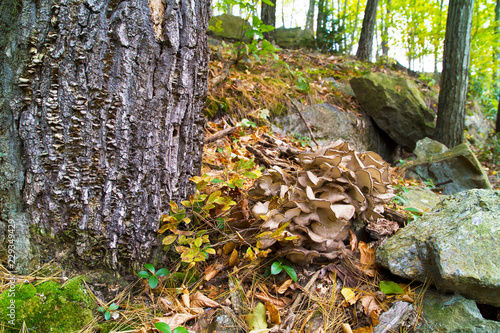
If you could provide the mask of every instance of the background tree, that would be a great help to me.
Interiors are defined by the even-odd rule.
[[[498,104],[496,118],[496,124],[495,129],[496,133],[500,133],[500,82],[499,84],[500,76],[500,45],[496,45],[494,52],[494,60],[496,67],[494,74],[494,88],[495,92],[498,96]],[[497,43],[500,39],[500,0],[497,0],[495,8],[495,34]]]
[[[262,0],[261,9],[261,19],[263,24],[269,25],[275,28],[276,26],[276,0]],[[264,32],[264,38],[270,41],[276,40],[275,39],[275,30],[273,30],[268,32]]]
[[[309,0],[309,4],[308,11],[306,16],[306,20],[305,29],[310,29],[308,30],[314,31],[314,19],[315,7],[316,1],[314,0]]]
[[[70,0],[50,1],[18,0],[9,30],[1,32],[0,82],[3,93],[0,99],[1,119],[0,143],[2,163],[0,167],[1,237],[4,242],[7,223],[15,227],[17,263],[26,267],[29,257],[32,261],[58,259],[68,266],[110,267],[126,272],[151,259],[152,253],[162,250],[157,241],[157,231],[161,213],[169,210],[168,202],[186,198],[193,189],[188,179],[199,173],[204,135],[202,114],[207,88],[208,56],[207,34],[210,3],[202,0],[170,2],[140,0],[75,2]],[[10,6],[0,6],[0,16],[12,15]]]
[[[444,48],[443,70],[441,80],[436,128],[434,136],[436,140],[441,142],[451,148],[463,142],[464,136],[465,104],[467,92],[469,69],[470,49],[470,45],[474,0],[453,0],[449,5]]]
[[[378,0],[368,0],[367,3],[364,16],[362,28],[358,45],[358,49],[356,54],[357,58],[363,61],[369,61],[371,57],[372,51],[373,39],[375,31],[376,17],[377,14]]]

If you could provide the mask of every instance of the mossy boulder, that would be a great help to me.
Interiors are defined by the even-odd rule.
[[[30,332],[44,333],[47,332],[68,332],[77,331],[81,329],[93,319],[92,307],[94,306],[91,296],[87,294],[82,284],[82,278],[74,278],[62,285],[54,281],[47,281],[40,284],[18,284],[12,289],[9,288],[0,295],[0,309],[6,309],[13,308],[13,311],[0,311],[0,321],[6,325],[4,332],[9,333],[18,333],[24,321]]]
[[[413,150],[418,140],[423,138],[432,136],[435,126],[435,113],[426,106],[422,94],[415,83],[407,78],[391,76],[381,73],[371,73],[350,80],[350,84],[358,100],[365,111],[383,131],[387,133],[395,142],[408,149]]]
[[[289,28],[280,27],[275,30],[276,42],[280,47],[287,49],[297,49],[302,47],[311,48],[315,47],[314,35],[312,31],[308,29],[304,30],[300,28]]]
[[[244,37],[246,32],[251,26],[249,22],[240,17],[228,14],[223,14],[221,15],[215,16],[210,19],[209,24],[214,35],[234,41],[245,40],[249,41],[249,39]]]
[[[408,279],[424,282],[429,279],[440,290],[455,292],[481,303],[500,307],[500,225],[497,220],[500,215],[500,191],[486,190],[471,190],[458,193],[449,197],[441,202],[430,212],[424,213],[419,219],[415,220],[381,245],[376,252],[376,262],[391,271],[391,273]]]
[[[442,184],[443,194],[454,194],[461,191],[472,189],[493,189],[486,173],[478,160],[467,143],[461,144],[449,150],[444,145],[427,138],[417,142],[417,148],[414,152],[418,157],[414,160],[405,163],[406,177],[424,180],[432,179],[437,184]]]

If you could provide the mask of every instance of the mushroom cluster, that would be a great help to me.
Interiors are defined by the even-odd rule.
[[[251,209],[255,218],[262,221],[261,228],[267,236],[261,239],[261,248],[266,249],[278,242],[280,248],[277,254],[285,256],[293,263],[308,264],[316,257],[331,259],[338,257],[344,247],[344,241],[348,237],[351,220],[355,218],[375,222],[382,217],[384,210],[383,203],[394,196],[389,179],[389,165],[377,154],[373,152],[360,153],[350,148],[347,142],[339,141],[311,152],[300,153],[295,159],[299,166],[296,171],[285,170],[277,166],[271,168],[257,180],[249,194],[259,201]],[[278,230],[282,231],[279,236],[275,234]]]

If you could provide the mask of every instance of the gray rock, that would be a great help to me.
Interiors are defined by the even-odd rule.
[[[445,196],[438,195],[427,188],[421,187],[408,187],[405,192],[399,194],[405,201],[404,205],[406,208],[410,207],[417,208],[421,212],[426,212],[432,210]]]
[[[301,47],[306,47],[311,48],[315,46],[314,34],[311,30],[307,29],[304,30],[300,28],[292,28],[288,29],[283,27],[282,27],[275,29],[276,44],[283,48],[288,49],[297,49]]]
[[[492,188],[487,175],[479,162],[467,143],[461,144],[453,148],[440,153],[445,146],[427,138],[418,142],[415,152],[418,158],[405,164],[406,172],[405,177],[426,180],[432,179],[435,184],[450,182],[439,186],[443,188],[443,194],[451,194],[470,189],[490,189]]]
[[[455,292],[478,302],[500,307],[500,225],[497,220],[500,215],[500,191],[486,190],[469,190],[451,196],[439,203],[433,211],[424,214],[394,235],[378,248],[376,254],[376,261],[394,274],[411,280],[415,279],[423,283],[429,277],[439,289]]]
[[[397,143],[408,149],[413,150],[417,141],[427,136],[432,136],[435,126],[435,116],[434,112],[426,107],[421,93],[414,82],[402,77],[395,77],[380,73],[371,73],[358,78],[353,78],[349,81],[359,102],[367,114],[372,117],[376,124],[392,138]]]
[[[329,77],[331,78],[324,78],[324,82],[325,81],[329,82],[332,86],[344,94],[348,96],[355,97],[354,91],[352,89],[350,85],[339,82],[333,78]]]
[[[484,319],[481,314],[475,302],[467,299],[459,295],[453,294],[444,295],[428,289],[424,295],[422,306],[421,321],[417,326],[415,332],[422,333],[453,333],[466,332],[485,333],[500,332],[500,323],[495,321]]]
[[[490,120],[485,117],[479,108],[472,108],[467,111],[465,118],[465,126],[466,134],[468,141],[477,146],[483,145],[493,129],[493,125]]]
[[[212,17],[209,22],[209,25],[215,27],[218,21],[221,21],[221,25],[222,31],[213,31],[212,33],[217,36],[233,40],[248,40],[248,38],[245,38],[245,33],[251,26],[249,22],[245,20],[240,17],[228,14],[224,14]]]
[[[320,145],[327,145],[339,139],[343,139],[351,144],[349,145],[359,151],[373,150],[380,154],[383,158],[388,159],[390,154],[385,142],[378,134],[369,117],[365,115],[355,115],[352,113],[342,111],[334,106],[325,103],[312,106],[304,106],[301,112],[311,128],[316,139]],[[295,109],[285,116],[274,119],[275,124],[272,128],[273,132],[287,134],[295,134],[299,136],[309,138],[309,133],[303,121]]]

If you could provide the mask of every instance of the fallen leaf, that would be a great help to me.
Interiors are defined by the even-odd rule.
[[[392,281],[380,281],[379,286],[381,291],[385,294],[403,294],[404,292],[404,290],[396,283]]]
[[[350,305],[351,305],[355,304],[358,298],[357,298],[355,293],[354,292],[351,288],[344,287],[343,289],[342,287],[341,293],[344,297],[346,302]]]
[[[223,249],[223,253],[227,255],[229,255],[233,251],[235,247],[235,243],[232,241],[230,241],[225,244],[224,243]]]
[[[282,322],[281,321],[279,311],[276,306],[272,303],[270,302],[266,302],[265,305],[266,310],[269,311],[271,324],[278,325]]]
[[[291,279],[287,279],[287,280],[283,282],[280,286],[276,288],[276,292],[279,294],[284,294],[288,289],[293,282],[293,280]]]
[[[363,306],[364,313],[369,316],[370,316],[372,312],[374,312],[378,314],[382,312],[383,310],[381,306],[379,304],[374,296],[370,295],[366,295],[362,297],[361,297],[360,301],[362,306]]]
[[[360,260],[361,264],[368,266],[370,266],[374,265],[375,261],[375,250],[369,247],[366,243],[360,241],[358,247],[360,251]]]
[[[251,331],[254,330],[267,329],[266,312],[266,310],[265,305],[259,302],[255,307],[252,312],[251,312],[245,317],[245,321],[246,321],[248,326]]]
[[[212,300],[200,292],[196,292],[190,296],[190,300],[192,308],[193,307],[198,307],[202,308],[205,307],[215,308],[216,307],[220,307],[220,304]]]
[[[353,254],[358,246],[358,240],[356,235],[352,229],[349,229],[350,241],[350,247],[352,253],[353,251]]]
[[[190,301],[189,290],[187,288],[183,288],[181,298],[184,304],[187,308],[190,308]]]
[[[351,332],[354,333],[372,333],[373,331],[373,327],[371,326],[365,326],[367,327],[362,327],[358,328]]]
[[[186,322],[190,320],[198,317],[198,315],[195,315],[187,313],[177,313],[173,315],[165,317],[154,318],[155,323],[158,322],[163,322],[167,324],[171,327],[177,327],[182,325]]]
[[[231,254],[228,262],[228,266],[231,267],[238,265],[239,263],[238,251],[235,249],[234,249]]]
[[[162,297],[160,297],[159,300],[161,304],[164,308],[166,312],[168,312],[172,311],[172,307],[173,303],[170,301]]]

